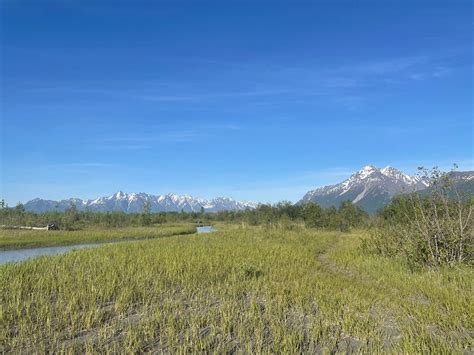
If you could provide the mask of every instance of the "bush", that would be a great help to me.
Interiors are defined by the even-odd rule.
[[[372,233],[372,237],[365,247],[384,255],[392,256],[397,255],[405,257],[409,263],[432,266],[451,265],[462,263],[473,264],[474,239],[473,216],[474,203],[472,197],[461,196],[456,189],[448,174],[442,173],[436,169],[429,171],[422,169],[422,175],[430,184],[427,192],[407,194],[394,199],[391,204],[381,211],[378,222]]]

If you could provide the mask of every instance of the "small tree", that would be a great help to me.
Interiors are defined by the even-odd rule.
[[[323,227],[323,211],[321,207],[317,204],[312,202],[310,202],[303,205],[301,213],[306,226],[309,227],[313,227],[318,228]]]
[[[151,205],[149,201],[147,200],[146,200],[143,205],[142,211],[141,214],[141,221],[143,226],[147,226],[151,225],[152,222],[151,217]]]
[[[338,212],[339,216],[340,224],[340,231],[346,232],[350,230],[350,228],[361,226],[368,217],[367,213],[358,206],[354,204],[350,201],[344,201],[339,208]]]
[[[23,214],[25,212],[25,208],[23,204],[20,202],[19,201],[15,208],[15,212],[20,213],[18,214]]]
[[[70,230],[76,228],[78,227],[76,226],[75,225],[78,220],[79,220],[79,216],[77,208],[75,203],[71,201],[69,208],[66,209],[64,216],[64,227],[66,230]]]

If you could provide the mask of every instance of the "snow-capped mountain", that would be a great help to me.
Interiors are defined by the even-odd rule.
[[[430,192],[429,181],[418,176],[411,176],[390,166],[381,169],[368,165],[353,174],[346,180],[338,184],[322,187],[308,192],[298,203],[315,202],[324,207],[338,206],[343,202],[348,200],[358,205],[366,211],[372,213],[389,203],[393,196],[414,191]],[[188,195],[169,194],[156,196],[144,193],[125,193],[120,191],[112,195],[91,200],[85,200],[74,198],[57,201],[36,198],[24,204],[26,210],[34,212],[63,211],[74,204],[79,211],[103,212],[120,211],[131,213],[142,212],[145,201],[149,203],[152,212],[172,211],[199,212],[203,207],[206,212],[216,212],[226,210],[236,211],[256,208],[258,203],[236,201],[230,198],[220,197],[212,199],[195,198]],[[474,196],[474,170],[464,172],[453,172],[449,174],[459,191],[470,196]]]
[[[85,200],[74,198],[58,201],[46,200],[37,198],[28,202],[24,205],[26,210],[34,212],[59,211],[63,211],[74,204],[79,211],[105,212],[120,211],[128,213],[134,213],[141,212],[146,201],[149,203],[151,212],[174,211],[197,212],[201,211],[201,206],[207,212],[214,212],[226,210],[244,210],[250,208],[255,208],[257,205],[251,202],[242,202],[236,201],[230,198],[220,197],[212,199],[203,199],[197,198],[187,195],[170,194],[157,196],[144,193],[125,193],[120,191],[110,196],[102,197],[92,200]]]
[[[379,169],[369,164],[355,173],[348,179],[338,184],[323,187],[307,192],[300,202],[315,202],[324,207],[337,206],[344,201],[350,200],[371,214],[388,203],[392,197],[398,194],[422,190],[428,187],[428,181],[418,176],[411,176],[401,171],[389,166]]]

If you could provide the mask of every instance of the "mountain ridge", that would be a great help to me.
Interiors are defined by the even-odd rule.
[[[343,202],[348,200],[359,206],[369,213],[374,213],[379,209],[389,203],[393,197],[400,194],[425,190],[429,187],[429,179],[421,176],[416,176],[409,175],[393,167],[389,166],[379,169],[372,165],[367,165],[353,174],[347,179],[340,183],[321,187],[308,191],[298,203],[316,202],[323,207],[339,206]],[[474,183],[474,171],[460,172],[453,171],[449,173],[453,180],[458,182],[463,188],[469,191]]]
[[[337,184],[323,186],[307,192],[296,204],[314,202],[324,207],[337,207],[343,202],[349,200],[369,213],[373,213],[390,202],[393,197],[400,194],[418,191],[430,191],[429,179],[416,175],[409,175],[389,165],[380,169],[372,165],[367,165],[353,174],[347,179]],[[146,201],[150,203],[150,212],[169,212],[173,211],[198,212],[203,208],[205,212],[232,211],[239,211],[256,208],[259,204],[254,202],[240,201],[225,197],[218,197],[210,199],[196,198],[190,195],[180,195],[171,193],[163,195],[155,195],[144,193],[126,193],[118,190],[115,194],[94,199],[85,199],[73,198],[57,201],[38,198],[29,201],[24,204],[25,209],[32,212],[63,211],[74,204],[79,211],[104,212],[121,211],[127,213],[134,213],[141,212]],[[448,173],[462,191],[474,196],[474,171],[455,171]]]
[[[121,211],[127,213],[134,213],[141,212],[146,202],[149,203],[151,212],[200,212],[202,207],[207,212],[215,212],[227,210],[243,210],[257,207],[256,203],[245,201],[237,201],[231,198],[223,197],[218,197],[210,199],[196,198],[190,195],[180,195],[171,193],[163,195],[154,195],[141,192],[139,193],[126,193],[122,191],[118,191],[112,195],[99,197],[95,199],[85,199],[73,198],[56,201],[38,198],[29,201],[24,204],[25,210],[33,212],[64,211],[74,203],[78,211],[105,212]]]

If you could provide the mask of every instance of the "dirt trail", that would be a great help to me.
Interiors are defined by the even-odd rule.
[[[379,325],[377,330],[382,334],[383,340],[384,348],[389,349],[398,344],[402,341],[402,335],[396,322],[394,312],[389,309],[378,304],[373,306],[366,311],[370,318],[375,319]],[[374,284],[374,280],[369,277],[354,270],[346,266],[342,266],[338,264],[330,258],[331,253],[336,250],[341,241],[339,240],[323,252],[317,255],[317,259],[322,267],[323,271],[346,278],[349,283],[366,284],[369,288],[380,287],[380,285]],[[338,351],[344,351],[347,353],[352,353],[357,351],[359,344],[358,340],[351,337],[347,337],[339,341],[335,349]],[[388,290],[392,293],[396,294],[397,290],[393,288],[389,290],[384,284],[383,288],[385,292]]]

